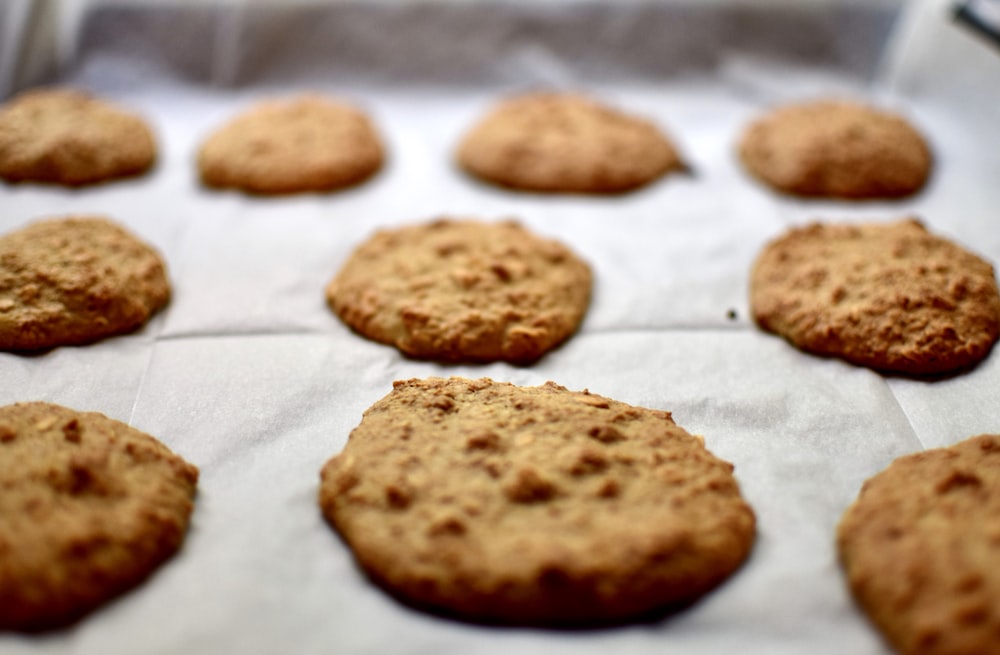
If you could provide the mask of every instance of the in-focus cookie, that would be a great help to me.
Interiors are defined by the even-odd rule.
[[[854,597],[896,650],[905,655],[971,655],[1000,653],[1000,501],[1000,435],[980,435],[952,446],[902,457],[864,484],[856,502],[845,512],[838,529],[837,538],[841,560]]]
[[[204,142],[198,154],[198,164],[203,184],[214,187],[230,187],[253,193],[274,194],[336,190],[362,182],[379,170],[383,162],[383,147],[372,123],[364,113],[346,104],[316,95],[306,95],[291,99],[260,102],[219,129]]]
[[[750,308],[759,327],[778,334],[803,350],[821,355],[834,356],[874,369],[920,375],[949,372],[971,366],[987,356],[1000,331],[1000,297],[991,264],[946,239],[930,234],[920,222],[912,219],[888,224],[816,224],[794,229],[765,247],[751,271]]]
[[[514,221],[488,223],[469,220],[440,219],[429,223],[379,231],[357,248],[326,289],[328,304],[347,325],[368,338],[395,346],[408,356],[443,361],[484,361],[501,360],[526,363],[537,359],[575,333],[588,306],[592,283],[590,268],[565,246],[555,241],[539,238]]]
[[[457,149],[457,161],[467,172],[485,181],[519,190],[548,192],[601,193],[625,192],[644,185],[671,171],[686,169],[671,141],[651,122],[619,111],[582,96],[556,93],[539,93],[512,98],[502,102],[468,132]]]
[[[376,581],[406,602],[479,621],[530,624],[619,622],[694,600],[726,579],[747,557],[755,537],[755,514],[742,498],[730,464],[713,456],[699,439],[677,426],[667,412],[637,407],[592,394],[572,392],[553,383],[527,388],[485,379],[435,379],[396,381],[392,392],[368,409],[343,451],[322,468],[319,500],[323,513],[348,544],[361,567]]]
[[[816,101],[778,108],[752,123],[745,131],[739,147],[740,156],[747,170],[761,181],[778,191],[803,196],[856,199],[893,198],[913,194],[924,186],[932,167],[932,154],[922,135],[905,119],[892,113],[848,101]]]
[[[37,181],[73,186],[95,183],[140,174],[148,170],[156,159],[156,146],[151,130],[143,119],[83,92],[65,89],[43,89],[23,93],[0,107],[0,177],[10,182]]]
[[[101,217],[69,217],[40,221],[0,237],[0,350],[31,350],[92,342],[111,335],[126,333],[137,329],[169,301],[170,289],[163,262],[155,250],[118,225]]]
[[[0,629],[31,630],[64,625],[143,580],[179,548],[186,533],[199,471],[152,437],[99,413],[83,413],[48,403],[34,402],[0,407],[0,608]]]

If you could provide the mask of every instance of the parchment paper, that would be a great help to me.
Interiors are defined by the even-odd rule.
[[[801,3],[360,3],[292,6],[94,4],[75,26],[62,27],[55,81],[91,90],[135,109],[155,125],[161,154],[156,170],[144,178],[78,190],[32,185],[0,187],[0,227],[5,232],[36,218],[74,213],[108,214],[157,246],[167,260],[175,294],[168,308],[137,334],[31,356],[0,354],[0,404],[36,398],[105,413],[155,435],[202,470],[196,509],[184,549],[144,584],[65,630],[37,635],[0,634],[0,653],[604,653],[883,654],[889,652],[846,593],[832,541],[836,522],[864,481],[898,456],[1000,428],[998,354],[968,374],[933,382],[887,377],[845,363],[808,356],[752,326],[747,309],[747,270],[765,241],[810,219],[887,220],[918,213],[934,229],[998,261],[996,127],[906,66],[922,47],[907,36],[929,21],[950,31],[944,2],[929,3],[892,38],[897,2]],[[315,500],[321,464],[341,449],[364,409],[388,392],[394,379],[438,375],[486,376],[529,386],[549,381],[672,412],[676,421],[730,462],[759,521],[752,558],[729,581],[691,608],[655,622],[610,629],[569,631],[482,628],[404,608],[366,580],[320,514]],[[596,279],[593,303],[578,335],[534,366],[445,366],[410,360],[350,332],[324,306],[323,288],[356,245],[378,227],[415,222],[441,215],[520,219],[537,232],[562,239],[592,264]],[[608,198],[518,194],[473,183],[454,168],[450,153],[468,126],[505,93],[539,87],[579,89],[655,121],[675,139],[696,173],[670,177],[636,193]],[[820,95],[847,95],[899,109],[929,135],[938,161],[934,177],[924,193],[902,202],[849,204],[781,199],[747,178],[734,157],[735,142],[744,124],[772,104]],[[389,149],[388,167],[369,183],[342,193],[271,198],[202,190],[192,161],[201,139],[235,113],[260,99],[307,90],[327,92],[355,101],[373,115]]]

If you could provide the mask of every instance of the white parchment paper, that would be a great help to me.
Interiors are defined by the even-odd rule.
[[[77,190],[36,185],[0,186],[0,229],[7,231],[37,218],[74,213],[108,214],[157,246],[168,263],[175,296],[168,308],[137,334],[31,356],[0,354],[0,403],[41,399],[108,414],[156,436],[202,470],[196,509],[184,549],[146,583],[68,629],[37,635],[0,634],[0,653],[605,653],[884,654],[888,650],[846,594],[832,540],[837,520],[865,480],[898,456],[1000,428],[1000,361],[996,354],[970,373],[934,382],[887,377],[845,363],[808,356],[752,326],[746,305],[748,269],[765,241],[810,219],[889,220],[911,214],[995,262],[999,259],[997,129],[913,71],[905,63],[928,48],[892,32],[896,2],[848,3],[459,3],[433,2],[274,6],[96,3],[73,25],[60,27],[64,57],[52,78],[114,99],[147,116],[157,133],[161,156],[155,171],[143,178]],[[341,449],[364,409],[388,392],[394,379],[439,375],[486,376],[530,386],[550,381],[673,412],[675,420],[730,462],[759,521],[752,558],[729,581],[691,608],[656,622],[602,630],[558,631],[473,626],[403,607],[367,581],[323,520],[315,500],[321,464]],[[410,360],[350,332],[326,309],[322,289],[355,246],[375,229],[442,215],[520,219],[539,233],[562,239],[593,265],[596,283],[592,306],[578,335],[534,366],[445,366]],[[653,120],[677,141],[695,175],[672,176],[635,193],[610,198],[519,194],[484,186],[461,175],[450,156],[463,131],[504,93],[538,87],[577,88]],[[899,109],[929,135],[939,164],[926,191],[903,202],[849,204],[781,199],[748,179],[734,156],[735,140],[748,121],[772,104],[820,95],[845,95]],[[208,132],[259,99],[307,91],[328,92],[356,102],[373,116],[389,149],[387,168],[369,183],[341,193],[264,198],[201,189],[192,161]],[[909,22],[950,30],[944,4],[935,1]]]

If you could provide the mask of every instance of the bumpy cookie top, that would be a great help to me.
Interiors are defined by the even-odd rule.
[[[970,366],[987,356],[1000,331],[1000,299],[992,265],[948,240],[931,234],[917,221],[912,219],[888,224],[829,225],[817,224],[795,229],[764,247],[752,270],[750,301],[754,318],[763,329],[779,334],[806,351],[833,356],[876,369],[913,374],[943,373]]]
[[[902,118],[894,114],[851,102],[823,100],[777,108],[748,126],[740,142],[740,157],[751,173],[774,189],[796,195],[855,199],[900,197],[914,193],[924,186],[932,166],[931,153],[922,135]]]
[[[846,511],[839,526],[837,537],[842,562],[855,597],[897,650],[906,655],[968,655],[1000,652],[1000,496],[1000,435],[980,435],[947,448],[931,450],[899,458],[885,470],[866,482],[856,502]]]
[[[358,247],[326,289],[327,301],[344,322],[368,338],[395,346],[409,356],[447,361],[505,360],[515,362],[532,362],[575,332],[589,304],[592,282],[589,267],[562,244],[537,237],[514,221],[488,223],[469,220],[442,219],[427,223],[379,231]]]
[[[170,291],[163,262],[153,249],[116,224],[100,217],[68,217],[40,221],[0,237],[0,350],[28,350],[91,342],[107,336],[131,331],[144,324],[153,313],[166,304]]]
[[[151,130],[142,119],[82,92],[64,89],[43,89],[24,93],[0,107],[0,177],[12,182],[29,181],[51,182],[66,185],[81,185],[139,174],[150,168],[156,158],[156,147]]]
[[[261,102],[233,119],[209,137],[200,148],[198,163],[202,180],[207,186],[231,187],[254,193],[273,194],[335,190],[359,183],[374,174],[383,164],[383,148],[373,125],[362,112],[346,104],[316,95],[305,95],[291,99]]]
[[[471,174],[487,181],[516,189],[549,192],[608,193],[627,191],[644,185],[670,171],[685,168],[672,144],[655,125],[638,117],[627,115],[582,96],[556,93],[538,93],[509,99],[501,103],[469,131],[460,144],[457,153],[458,163]]]
[[[698,438],[678,427],[667,412],[635,407],[590,393],[571,392],[553,383],[527,388],[485,379],[433,379],[396,381],[392,392],[368,409],[343,451],[322,468],[319,501],[325,516],[343,537],[368,575],[407,601],[479,620],[533,624],[620,621],[658,608],[696,598],[722,581],[746,559],[754,539],[755,515],[742,498],[730,464],[713,456]]]
[[[77,412],[57,405],[35,402],[0,407],[0,608],[0,629],[36,629],[61,625],[76,618],[145,578],[156,566],[179,548],[186,530],[199,471],[154,438],[101,414]]]

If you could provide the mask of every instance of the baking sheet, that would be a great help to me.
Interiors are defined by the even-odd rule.
[[[77,190],[31,185],[0,187],[0,227],[5,232],[38,217],[87,212],[112,216],[157,246],[167,261],[175,294],[168,308],[137,334],[33,356],[0,354],[0,404],[35,398],[102,412],[155,435],[202,470],[196,509],[185,547],[146,583],[66,630],[37,635],[0,634],[2,653],[506,653],[619,653],[882,654],[889,652],[846,594],[832,543],[835,524],[864,481],[897,456],[1000,428],[994,390],[1000,385],[1000,359],[996,354],[968,374],[933,382],[887,377],[845,363],[807,356],[752,326],[746,306],[747,270],[763,243],[791,226],[816,218],[887,221],[910,213],[994,261],[1000,259],[1000,232],[993,226],[1000,166],[979,123],[905,66],[912,39],[890,39],[897,2],[845,3],[515,3],[347,3],[292,6],[94,4],[74,30],[63,26],[57,79],[117,100],[147,116],[157,133],[162,158],[144,178]],[[758,536],[751,558],[729,581],[691,608],[658,621],[610,629],[569,631],[474,626],[403,607],[365,580],[345,547],[325,524],[315,501],[320,466],[341,449],[364,409],[388,392],[394,379],[436,375],[486,376],[529,386],[549,381],[672,412],[677,423],[703,436],[712,451],[735,464],[742,491],[758,515]],[[355,245],[376,229],[441,215],[519,219],[541,234],[560,238],[592,264],[597,286],[580,334],[533,366],[445,366],[411,360],[349,332],[326,308],[322,289]],[[654,120],[676,140],[696,175],[672,176],[636,193],[608,198],[518,194],[477,184],[455,170],[449,155],[464,130],[502,94],[541,86],[579,89]],[[745,123],[773,103],[830,93],[870,99],[901,109],[929,135],[940,164],[926,192],[902,202],[851,204],[780,199],[746,178],[734,156],[734,142]],[[337,194],[263,198],[200,189],[192,162],[199,143],[213,128],[260,99],[305,90],[329,92],[355,101],[372,114],[389,149],[388,167],[368,184]],[[893,70],[880,68],[888,44]]]

